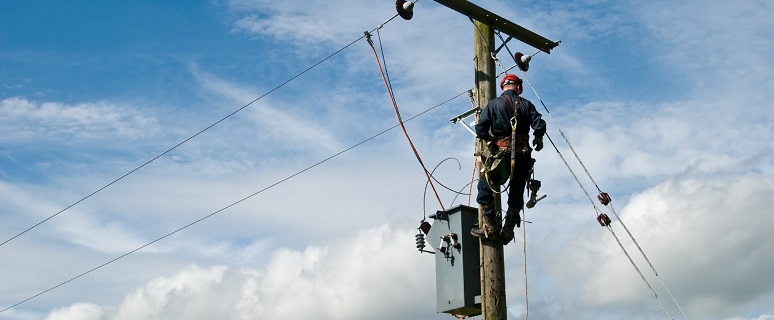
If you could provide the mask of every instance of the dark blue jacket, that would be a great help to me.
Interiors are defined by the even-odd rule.
[[[478,137],[486,140],[490,140],[490,129],[492,134],[499,139],[511,136],[511,127],[510,120],[513,116],[513,109],[504,99],[509,99],[512,103],[514,107],[518,107],[518,116],[517,135],[528,135],[530,126],[534,131],[534,136],[542,138],[546,130],[546,125],[541,115],[530,101],[524,98],[519,97],[514,90],[508,90],[503,92],[501,96],[490,101],[484,110],[482,110],[478,123],[475,126],[475,130]]]

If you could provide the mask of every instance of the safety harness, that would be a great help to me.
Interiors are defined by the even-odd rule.
[[[502,161],[508,153],[510,156],[510,172],[508,178],[508,184],[503,190],[507,190],[512,180],[515,169],[515,161],[517,152],[525,154],[531,151],[528,142],[528,135],[517,135],[519,105],[520,101],[517,99],[515,103],[505,95],[501,96],[506,104],[511,110],[513,115],[510,121],[512,131],[510,136],[493,142],[489,142],[488,155],[486,158],[484,169],[484,175],[490,189],[495,193],[499,194],[503,192],[494,189],[489,176],[490,172],[500,174],[498,177],[501,182],[504,177],[501,173],[502,171],[501,167]]]

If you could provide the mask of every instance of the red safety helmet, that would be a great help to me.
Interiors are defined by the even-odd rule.
[[[522,80],[515,75],[513,74],[506,74],[503,78],[500,83],[500,87],[502,91],[504,85],[509,84],[513,84],[513,83],[517,84],[521,84]]]

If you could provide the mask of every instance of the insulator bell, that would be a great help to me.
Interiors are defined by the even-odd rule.
[[[419,251],[422,252],[426,246],[425,237],[425,235],[421,232],[416,235],[416,246]]]
[[[606,227],[610,225],[612,221],[611,220],[606,214],[602,213],[600,213],[597,218],[597,220],[600,224],[601,226]]]
[[[529,67],[529,63],[531,59],[532,55],[525,55],[520,52],[516,52],[514,56],[515,61],[519,69],[525,72],[528,71]]]
[[[420,223],[420,226],[417,228],[420,230],[426,235],[427,235],[432,226],[431,225],[430,223],[424,220],[423,219]]]
[[[606,206],[610,203],[612,199],[611,198],[608,193],[602,192],[597,196],[600,203],[601,203]]]
[[[398,13],[403,19],[408,20],[412,19],[413,15],[413,12],[414,2],[410,1],[401,0],[397,0],[395,5]]]

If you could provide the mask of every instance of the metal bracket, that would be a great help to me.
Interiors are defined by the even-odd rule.
[[[465,112],[450,119],[451,124],[455,124],[459,123],[460,124],[472,134],[476,137],[476,134],[474,130],[470,128],[470,126],[465,123],[464,120],[469,117],[479,113],[481,109],[475,108],[474,108]]]
[[[488,25],[494,29],[502,32],[542,51],[550,54],[550,50],[559,45],[559,42],[552,41],[493,13],[476,5],[464,0],[434,0],[437,2],[464,15]]]

